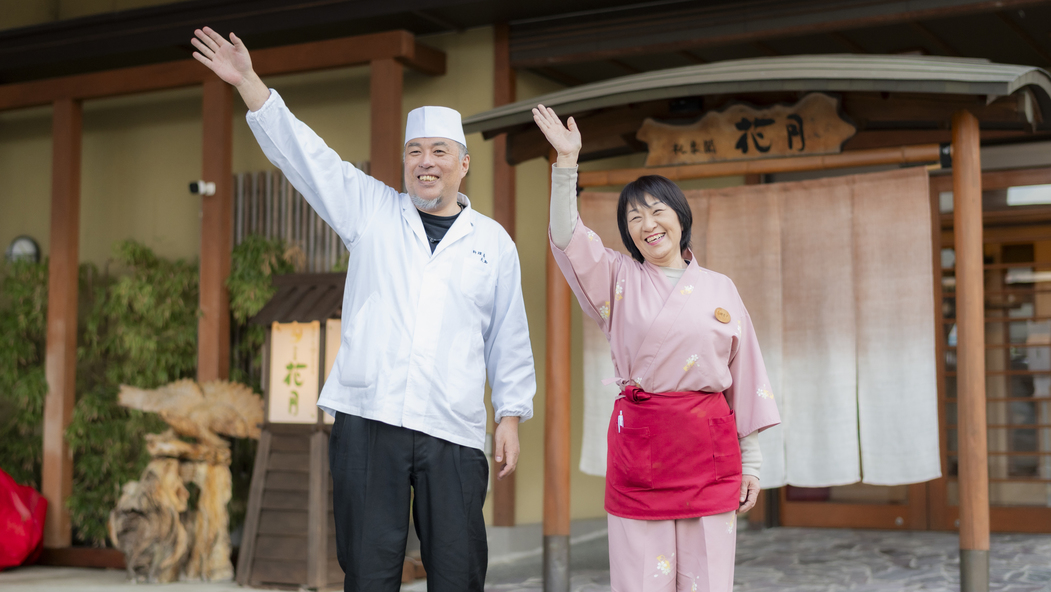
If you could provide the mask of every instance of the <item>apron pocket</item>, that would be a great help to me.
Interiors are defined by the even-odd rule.
[[[652,488],[651,441],[650,431],[648,427],[636,428],[629,428],[623,427],[620,432],[615,434],[611,454],[614,471],[612,475],[611,484],[615,489],[648,489]]]
[[[732,409],[730,415],[708,419],[709,428],[712,441],[715,477],[719,480],[738,478],[742,473],[742,464],[740,448],[737,436],[736,419]]]

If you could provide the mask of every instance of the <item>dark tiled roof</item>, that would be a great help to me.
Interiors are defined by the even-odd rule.
[[[320,321],[341,316],[342,300],[346,277],[344,273],[305,273],[276,276],[273,281],[278,290],[270,300],[250,321],[255,324],[267,326],[274,322],[310,322],[316,320]]]

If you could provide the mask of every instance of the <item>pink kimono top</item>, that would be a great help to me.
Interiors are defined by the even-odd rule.
[[[741,471],[737,439],[780,423],[759,345],[749,316],[733,282],[726,276],[698,266],[689,250],[683,254],[690,263],[674,287],[661,269],[647,262],[641,264],[627,255],[603,247],[601,239],[578,219],[571,241],[564,251],[552,244],[553,255],[585,313],[600,325],[610,344],[617,384],[624,390],[610,421],[606,508],[613,515],[636,519],[674,519],[716,514],[737,509]]]

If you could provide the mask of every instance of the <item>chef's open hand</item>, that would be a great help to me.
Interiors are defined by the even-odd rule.
[[[494,437],[494,457],[497,467],[504,463],[497,475],[497,479],[501,480],[515,470],[520,452],[518,433],[519,417],[513,416],[504,416],[496,426]]]
[[[196,50],[192,56],[210,69],[222,80],[236,87],[249,109],[255,111],[259,109],[269,96],[269,90],[254,71],[249,53],[241,39],[231,32],[229,41],[208,26],[194,30],[195,37],[190,40]]]
[[[571,167],[576,166],[579,153],[582,145],[581,134],[573,117],[569,117],[565,126],[552,109],[540,104],[532,110],[534,120],[556,152],[557,156],[556,167]]]
[[[740,495],[740,506],[737,513],[743,513],[752,509],[756,504],[760,490],[760,483],[757,477],[750,475],[743,475],[742,479]]]
[[[251,60],[247,49],[241,39],[231,32],[229,41],[208,26],[194,30],[195,37],[191,41],[196,50],[192,56],[209,68],[224,81],[234,86],[238,86],[248,76],[253,72]]]

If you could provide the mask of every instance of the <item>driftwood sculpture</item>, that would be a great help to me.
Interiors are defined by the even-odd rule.
[[[220,381],[198,384],[189,380],[182,380],[153,390],[145,390],[122,385],[119,395],[120,404],[126,407],[157,413],[173,428],[163,433],[147,435],[147,449],[152,458],[139,481],[125,484],[117,506],[110,514],[108,527],[111,540],[125,555],[129,575],[134,581],[163,582],[194,580],[219,581],[233,579],[233,567],[230,561],[229,520],[226,507],[231,495],[230,446],[221,436],[258,438],[263,418],[263,401],[245,385]],[[195,510],[191,510],[189,484],[195,485],[199,493]],[[184,441],[185,436],[196,439],[195,443]]]

